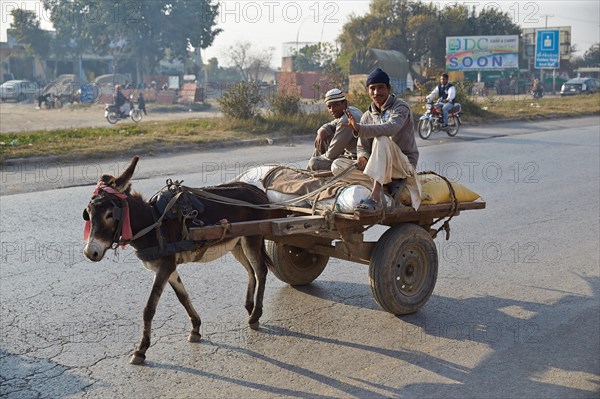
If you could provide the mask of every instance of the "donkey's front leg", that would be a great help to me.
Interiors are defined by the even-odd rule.
[[[136,365],[142,364],[146,358],[145,354],[150,345],[151,337],[151,325],[160,297],[169,278],[174,269],[175,268],[165,267],[165,265],[161,265],[162,268],[157,269],[151,292],[143,313],[144,328],[141,341],[138,347],[132,355],[129,362]]]
[[[201,320],[199,315],[194,308],[192,304],[189,296],[185,288],[177,271],[175,271],[170,276],[168,281],[175,292],[180,302],[186,310],[192,324],[192,329],[188,337],[188,342],[199,342],[201,339],[200,328],[201,324]]]

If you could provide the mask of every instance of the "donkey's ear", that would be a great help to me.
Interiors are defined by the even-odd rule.
[[[126,191],[129,188],[130,184],[129,182],[132,176],[136,166],[139,160],[139,156],[134,156],[130,164],[124,172],[115,180],[114,184],[114,188],[119,191],[122,192]]]
[[[99,181],[103,183],[107,186],[112,186],[114,183],[115,178],[112,176],[107,174],[103,174],[99,180]]]

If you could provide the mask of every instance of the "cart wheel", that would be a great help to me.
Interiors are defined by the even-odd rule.
[[[438,263],[437,249],[432,238],[422,227],[409,223],[394,226],[384,233],[374,248],[369,267],[369,277],[371,290],[376,301],[383,309],[395,315],[414,313],[426,303],[433,291],[437,279]]]
[[[327,256],[311,253],[304,249],[267,240],[265,240],[266,246],[266,250],[273,262],[273,266],[270,271],[280,280],[291,285],[296,286],[306,285],[316,279],[322,272],[328,263],[329,257]]]

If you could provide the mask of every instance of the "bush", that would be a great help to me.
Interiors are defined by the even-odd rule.
[[[369,95],[366,88],[363,90],[353,90],[347,95],[348,105],[353,106],[359,108],[363,113],[368,109],[372,102],[372,100]]]
[[[297,94],[275,93],[270,95],[268,99],[271,113],[277,116],[286,116],[295,115],[300,113],[300,98]]]
[[[244,82],[240,82],[229,86],[218,101],[224,115],[236,119],[248,120],[255,117],[259,114],[259,110],[264,101],[264,97],[261,93],[260,88],[257,83]]]
[[[462,82],[458,82],[454,84],[456,88],[457,92],[456,97],[456,102],[459,102],[461,105],[463,113],[467,116],[467,120],[470,117],[487,117],[487,112],[481,108],[481,107],[474,99],[472,94],[473,90],[472,89],[473,85],[472,82],[464,81]]]

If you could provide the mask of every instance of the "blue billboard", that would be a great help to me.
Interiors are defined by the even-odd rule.
[[[536,33],[535,58],[535,69],[558,69],[560,60],[560,30],[537,30]]]

